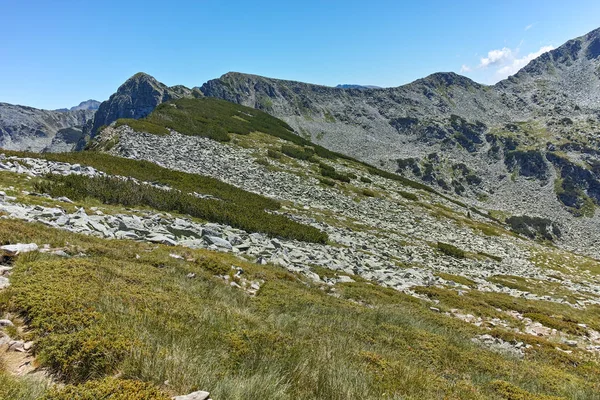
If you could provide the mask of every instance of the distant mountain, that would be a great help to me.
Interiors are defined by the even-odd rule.
[[[94,114],[94,110],[60,111],[42,110],[24,106],[0,103],[0,147],[13,150],[23,150],[35,152],[50,151],[70,151],[81,140],[85,124],[90,121]]]
[[[101,102],[94,100],[91,99],[86,101],[81,102],[78,106],[71,107],[70,111],[85,110],[96,110],[100,107]]]
[[[53,110],[56,111],[63,112],[72,111],[85,110],[89,110],[93,111],[97,110],[101,102],[95,100],[91,100],[91,99],[86,101],[82,102],[77,106],[72,107],[68,109],[69,108],[64,108]]]
[[[378,89],[381,87],[371,85],[367,85],[349,84],[340,84],[336,86],[336,88],[345,89]]]
[[[536,58],[516,74],[493,86],[482,85],[454,73],[437,73],[398,88],[348,90],[237,73],[228,73],[203,85],[201,89],[205,96],[216,97],[266,111],[288,123],[298,133],[328,148],[436,186],[442,191],[462,196],[465,201],[508,215],[517,213],[544,217],[560,222],[582,247],[599,245],[600,206],[600,28]]]

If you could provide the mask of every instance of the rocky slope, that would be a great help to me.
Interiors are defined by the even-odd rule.
[[[552,387],[539,392],[570,398],[593,398],[600,339],[600,283],[600,262],[559,248],[580,240],[570,232],[555,229],[552,221],[522,219],[505,223],[428,188],[302,141],[260,112],[214,99],[182,99],[160,107],[143,121],[123,121],[103,129],[94,141],[94,150],[68,154],[43,154],[38,157],[12,153],[0,156],[0,210],[9,249],[28,247],[35,254],[0,265],[0,287],[11,288],[2,295],[43,305],[52,304],[51,330],[80,319],[96,324],[57,333],[33,332],[22,341],[14,328],[0,334],[7,348],[2,357],[32,346],[42,366],[52,371],[53,361],[64,353],[42,353],[67,339],[69,347],[86,349],[92,339],[109,337],[102,349],[91,347],[95,354],[108,354],[111,362],[102,374],[112,376],[119,366],[129,367],[130,354],[139,352],[141,362],[158,353],[140,380],[154,382],[172,394],[205,388],[226,398],[255,398],[254,394],[229,396],[219,387],[227,357],[210,363],[205,358],[223,343],[241,360],[250,360],[261,367],[274,364],[273,356],[292,354],[289,346],[260,358],[222,332],[235,332],[235,328],[209,322],[218,313],[237,324],[246,320],[268,333],[261,351],[295,340],[311,354],[326,354],[329,361],[341,351],[329,344],[319,353],[308,339],[338,343],[356,360],[357,354],[369,357],[349,382],[371,371],[369,365],[379,362],[372,354],[401,353],[445,377],[458,367],[475,361],[474,371],[451,376],[479,380],[484,369],[496,379],[509,379],[496,371],[501,367],[510,373],[533,362],[533,369],[519,374],[528,383],[548,368]],[[155,197],[167,200],[172,191],[183,191],[196,200],[230,202],[229,194],[212,190],[207,183],[182,186],[184,172],[212,177],[281,204],[270,211],[328,234],[327,242],[300,241],[264,233],[262,226],[246,230],[162,208],[99,200],[98,194],[67,198],[47,185],[59,175],[84,180],[109,178],[163,192]],[[189,103],[224,106],[215,118],[224,126],[263,121],[262,128],[230,132],[228,140],[218,141],[199,135],[213,122]],[[179,115],[178,123],[185,128],[195,116],[197,130],[151,134],[142,129],[175,122],[156,115]],[[23,305],[12,314],[2,308],[0,319],[21,325],[15,315],[24,315],[31,326],[37,326],[37,314]],[[122,346],[109,334],[114,330],[135,341],[134,353],[127,346],[122,359],[110,356]],[[213,373],[208,380],[181,373],[189,365],[199,365],[202,374]],[[113,292],[119,294],[110,300],[100,296],[97,310],[81,299]],[[566,238],[555,245],[525,237],[533,229],[546,239]],[[237,312],[231,301],[258,306],[259,313]],[[345,321],[339,330],[357,338],[357,343],[339,340],[334,321]],[[391,390],[385,385],[374,395],[343,395],[338,398],[379,398]],[[432,319],[444,322],[430,328],[450,338],[446,343],[428,332]],[[77,352],[66,367],[92,364]],[[190,335],[214,325],[214,339]],[[98,318],[73,318],[74,312],[90,309]],[[310,356],[304,355],[288,363],[295,372]],[[410,374],[411,387],[430,388],[433,381],[416,382]],[[177,363],[166,376],[156,362]],[[530,391],[507,387],[522,398],[535,398]],[[290,332],[282,339],[271,334],[284,325]],[[578,395],[572,395],[573,380],[566,370],[577,374]],[[250,342],[259,337],[249,329],[239,329]],[[149,314],[123,314],[137,305]],[[302,297],[294,288],[316,291],[314,296]],[[126,370],[125,376],[141,377],[140,369]],[[469,348],[469,362],[455,356]],[[204,296],[213,302],[201,305],[192,302]],[[402,375],[394,370],[389,380],[397,383]],[[168,286],[170,273],[176,274],[176,286]],[[312,315],[292,315],[295,309],[306,310]],[[350,362],[334,364],[336,374]],[[187,328],[181,336],[173,335],[178,326]],[[365,321],[365,312],[375,312],[376,318]],[[152,329],[143,323],[156,314]],[[534,164],[522,169],[538,175]],[[394,395],[417,393],[399,388]],[[418,329],[405,336],[403,332],[414,325]],[[440,348],[447,359],[437,363]],[[278,373],[275,386],[288,374]],[[586,249],[598,257],[598,246]],[[389,349],[377,350],[381,343],[389,343]],[[136,173],[154,171],[143,179]],[[177,309],[177,305],[189,307],[190,313]],[[267,386],[262,379],[251,388]],[[306,398],[336,398],[317,394]],[[357,334],[357,323],[367,326]],[[327,315],[322,304],[335,311]],[[108,305],[116,311],[102,314]],[[375,378],[387,371],[375,369]],[[314,366],[331,364],[321,359]],[[114,257],[127,257],[123,265]],[[425,351],[415,355],[422,342]],[[209,346],[199,351],[198,342]],[[348,315],[338,313],[349,306]],[[206,287],[193,286],[206,280]],[[176,380],[183,375],[185,386]],[[228,292],[216,292],[222,285]],[[152,284],[143,284],[150,275]]]
[[[38,152],[45,151],[67,151],[72,150],[74,146],[81,138],[83,134],[83,127],[94,115],[94,110],[78,110],[65,112],[35,109],[30,107],[0,103],[0,148]]]
[[[341,89],[230,72],[201,86],[204,94],[266,111],[286,121],[300,134],[326,147],[436,186],[443,191],[461,196],[468,202],[508,215],[518,213],[548,217],[558,222],[568,231],[578,232],[591,241],[584,246],[595,244],[599,237],[596,227],[600,221],[595,215],[600,199],[600,153],[599,149],[600,115],[600,28],[540,56],[514,76],[493,86],[485,86],[453,73],[438,73],[404,86],[384,89]]]

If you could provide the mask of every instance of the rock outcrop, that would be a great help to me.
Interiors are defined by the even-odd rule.
[[[96,112],[91,130],[91,135],[95,134],[100,127],[110,124],[120,118],[129,118],[138,119],[146,116],[159,104],[184,97],[201,97],[202,94],[196,89],[189,89],[181,85],[169,87],[159,82],[154,78],[149,75],[142,73],[137,73],[118,88],[117,92],[111,95],[109,99],[101,104]]]

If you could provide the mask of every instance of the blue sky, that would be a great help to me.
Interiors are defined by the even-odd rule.
[[[321,84],[356,83],[383,86],[399,86],[437,71],[452,71],[466,75],[481,83],[493,83],[515,71],[537,54],[600,27],[600,5],[599,1],[435,1],[380,1],[330,0],[293,2],[280,0],[224,1],[196,0],[150,1],[0,0],[0,101],[50,109],[71,106],[89,98],[104,100],[128,77],[139,71],[147,72],[168,85],[198,86],[229,71],[236,71]]]

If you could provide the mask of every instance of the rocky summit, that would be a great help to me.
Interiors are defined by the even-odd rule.
[[[600,132],[600,29],[537,57],[514,76],[489,87],[453,73],[438,73],[397,88],[344,85],[328,87],[230,72],[199,87],[169,86],[144,73],[135,74],[101,105],[91,100],[69,110],[46,111],[0,103],[0,387],[0,398],[15,399],[345,399],[596,399],[600,390]]]

